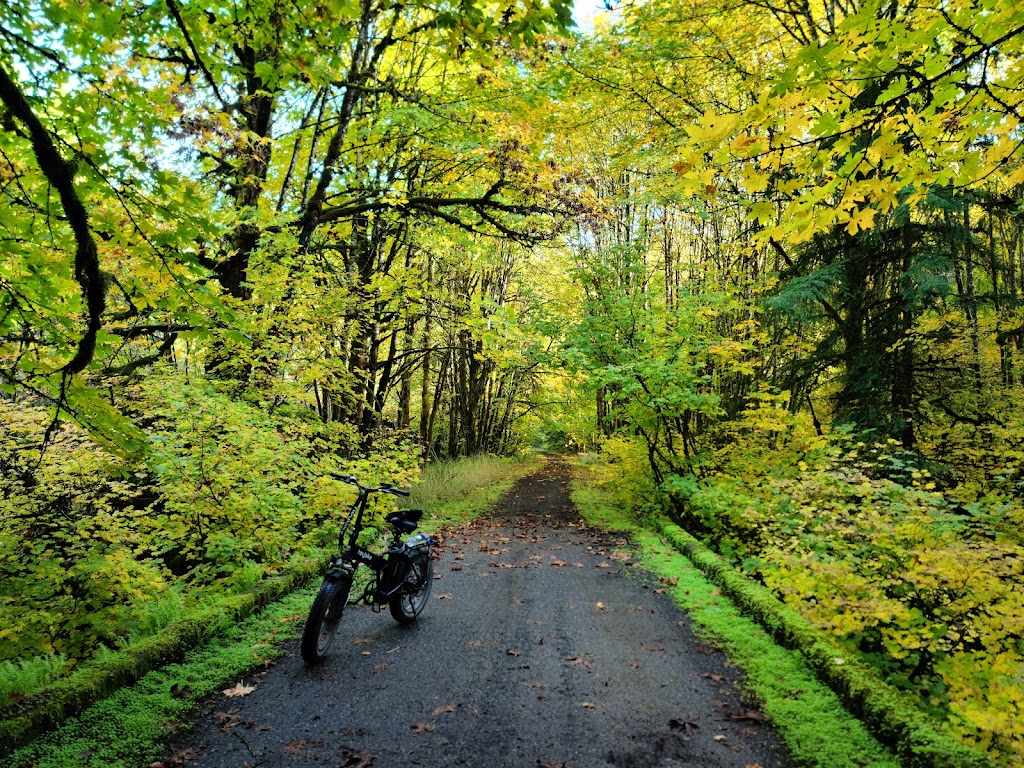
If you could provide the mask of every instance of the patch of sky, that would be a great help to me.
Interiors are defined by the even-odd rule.
[[[617,12],[619,4],[613,0],[575,0],[573,8],[573,18],[580,32],[584,35],[593,35],[595,30],[595,22],[599,17],[606,16],[611,20]]]

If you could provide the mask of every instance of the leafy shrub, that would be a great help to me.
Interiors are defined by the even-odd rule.
[[[26,652],[64,653],[72,663],[101,641],[116,642],[119,628],[132,612],[132,606],[164,592],[168,588],[167,573],[149,551],[134,523],[146,513],[147,495],[124,460],[111,456],[74,428],[65,425],[54,431],[51,447],[40,456],[39,449],[51,417],[42,410],[2,403],[0,412],[5,428],[0,446],[0,659],[12,659]]]
[[[213,383],[198,379],[188,382],[174,374],[151,375],[134,389],[129,407],[146,429],[150,443],[146,452],[135,459],[113,454],[76,427],[63,423],[53,430],[47,450],[39,452],[52,417],[44,408],[0,400],[0,587],[0,659],[24,659],[38,653],[66,655],[68,668],[101,649],[154,634],[172,622],[189,614],[209,591],[246,591],[291,558],[313,551],[337,534],[338,512],[351,502],[352,488],[328,478],[329,470],[355,473],[364,483],[408,483],[418,475],[418,452],[398,443],[381,443],[372,455],[350,459],[356,435],[349,427],[323,423],[302,408],[280,408],[273,414],[221,393]],[[372,514],[382,515],[391,499],[381,499]]]
[[[696,486],[687,497],[691,510],[705,521],[721,551],[732,556],[846,648],[859,653],[901,687],[919,694],[924,704],[950,720],[966,741],[1024,758],[1024,649],[1020,639],[1024,630],[1024,550],[1018,542],[997,534],[994,519],[1007,512],[1007,505],[988,503],[985,514],[972,515],[937,489],[928,470],[915,466],[913,458],[893,444],[870,444],[841,433],[808,452],[776,451],[774,468],[751,475],[724,473]]]

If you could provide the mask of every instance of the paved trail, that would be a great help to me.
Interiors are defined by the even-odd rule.
[[[186,765],[207,768],[298,766],[544,768],[784,767],[787,763],[777,739],[739,697],[736,673],[719,653],[692,637],[686,618],[650,580],[615,555],[615,539],[585,527],[567,498],[568,471],[565,463],[553,458],[538,472],[520,481],[487,518],[446,537],[429,605],[414,626],[400,627],[387,614],[361,607],[347,609],[328,660],[316,669],[305,669],[292,642],[290,655],[272,668],[249,697],[209,701],[193,731],[173,747],[177,753],[186,748]]]

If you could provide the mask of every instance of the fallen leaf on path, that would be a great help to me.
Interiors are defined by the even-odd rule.
[[[374,642],[374,638],[361,638],[353,640],[352,643],[354,645],[367,644],[371,644]]]
[[[594,704],[590,702],[585,701],[581,703],[581,707],[589,709],[594,709],[595,705]]]
[[[232,709],[225,711],[217,711],[213,712],[213,717],[217,723],[219,729],[225,732],[238,725],[237,716],[240,710],[236,709]]]
[[[379,672],[389,668],[390,664],[385,662],[381,663],[374,664],[373,671],[375,672]]]
[[[521,652],[517,650],[510,649],[506,651],[506,655],[510,656],[517,657],[521,656],[523,654]]]
[[[603,612],[607,610],[607,606],[602,602],[600,602],[600,601],[596,603],[596,608],[599,612]]]
[[[667,586],[674,587],[678,585],[678,578],[661,578],[661,583]]]
[[[722,742],[726,741],[726,736],[721,734],[718,734],[713,737],[715,741]]]
[[[339,768],[371,768],[375,757],[372,753],[362,750],[356,750],[348,748],[343,748],[340,754],[342,761]]]
[[[423,723],[415,722],[410,725],[410,729],[417,733],[430,732],[434,730],[435,726],[431,723]]]
[[[566,663],[570,665],[583,665],[589,667],[592,663],[590,659],[583,657],[575,656],[577,657],[570,657],[565,659]]]
[[[569,565],[566,561],[554,559],[549,562],[549,565],[556,567],[565,567]]]
[[[436,707],[431,716],[435,718],[442,714],[451,713],[455,712],[459,705],[457,704],[449,704]]]
[[[249,695],[256,690],[256,686],[247,686],[240,680],[234,687],[222,690],[222,692],[225,696],[232,697],[241,697]]]
[[[464,567],[460,566],[454,566],[449,569],[452,571],[462,571]]]
[[[699,728],[699,725],[695,722],[688,720],[686,720],[675,718],[669,721],[669,727],[673,730],[680,730],[684,732]]]
[[[537,768],[567,768],[565,763],[555,763],[544,761],[537,759]]]
[[[737,713],[728,715],[728,719],[739,721],[747,720],[759,722],[767,722],[768,718],[761,712],[755,709],[745,708],[741,708]]]
[[[436,599],[441,600],[451,599],[452,595],[447,593],[443,594],[437,595]]]
[[[666,649],[663,647],[648,647],[642,645],[640,649],[646,653],[665,653]]]
[[[294,755],[300,755],[313,748],[321,746],[322,742],[309,743],[303,739],[291,742],[283,747],[283,752]]]
[[[198,751],[193,748],[186,748],[172,756],[165,761],[155,761],[149,765],[149,768],[176,768],[184,765],[185,760],[196,760],[199,756]]]
[[[718,674],[712,673],[701,673],[701,677],[711,680],[715,682],[723,682],[727,679],[723,676]]]
[[[658,595],[660,595],[665,594],[666,590],[663,588],[653,589],[653,594]]]
[[[609,568],[610,564],[605,561],[603,561],[598,563],[593,567],[600,569]]]

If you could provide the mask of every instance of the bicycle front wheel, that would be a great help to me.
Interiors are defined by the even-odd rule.
[[[433,580],[433,564],[429,556],[425,555],[414,560],[403,585],[402,593],[393,598],[389,602],[389,609],[394,619],[403,624],[411,623],[422,611],[426,604],[430,594]]]
[[[311,607],[302,636],[300,648],[302,658],[309,665],[317,664],[324,659],[331,644],[348,599],[351,583],[350,576],[336,579],[329,579],[324,581]]]

